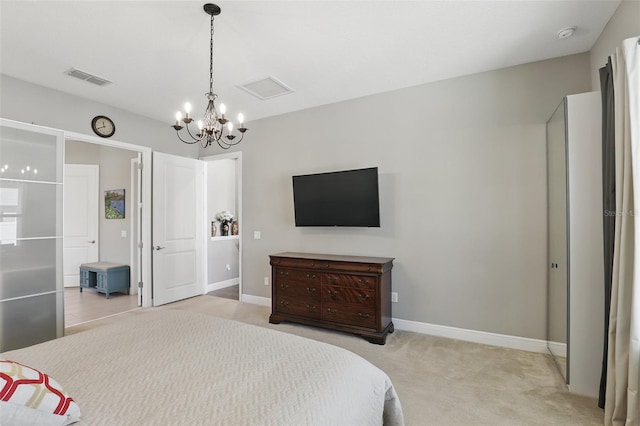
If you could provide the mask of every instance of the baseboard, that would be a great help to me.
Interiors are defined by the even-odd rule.
[[[271,298],[262,297],[245,294],[244,294],[242,295],[241,296],[241,301],[245,303],[249,303],[258,305],[263,306],[271,307]]]
[[[479,331],[425,323],[393,318],[393,322],[396,329],[430,335],[489,345],[508,348],[540,353],[548,353],[547,345],[547,341],[508,335],[504,335]]]
[[[548,353],[547,341],[536,339],[465,329],[393,318],[395,329],[414,332],[422,334],[448,338],[482,344],[540,353]],[[242,302],[271,307],[271,298],[243,294],[241,297]],[[561,346],[564,346],[564,353],[566,353],[566,345],[550,342],[561,357],[562,350]]]
[[[206,289],[206,293],[213,291],[232,286],[240,284],[239,283],[239,277],[213,283],[207,284]]]
[[[566,350],[567,346],[566,343],[562,343],[549,341],[548,343],[548,347],[551,353],[555,356],[562,357],[566,358]]]

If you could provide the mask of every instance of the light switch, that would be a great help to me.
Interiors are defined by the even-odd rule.
[[[259,231],[254,231],[254,239],[259,240],[257,239],[261,239],[261,232]]]
[[[122,238],[126,238],[127,236],[127,231],[125,230],[121,230],[121,236]]]

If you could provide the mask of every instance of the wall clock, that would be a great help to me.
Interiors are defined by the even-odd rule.
[[[115,132],[115,125],[113,121],[109,118],[105,116],[100,115],[93,118],[91,124],[92,129],[98,136],[106,138],[113,136]]]

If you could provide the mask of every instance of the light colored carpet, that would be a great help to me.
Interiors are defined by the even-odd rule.
[[[594,399],[569,394],[550,357],[546,355],[477,344],[401,331],[389,335],[385,346],[374,345],[357,336],[289,323],[274,325],[268,323],[270,308],[204,295],[152,309],[183,309],[240,321],[290,333],[340,346],[358,354],[383,370],[389,375],[399,395],[407,425],[601,425],[603,414]],[[83,324],[67,329],[68,334],[94,328],[130,315],[144,315],[146,310],[136,310],[101,320]]]

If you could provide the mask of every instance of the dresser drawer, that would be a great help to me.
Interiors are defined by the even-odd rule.
[[[308,283],[282,280],[278,280],[275,285],[275,291],[278,296],[293,296],[308,297],[315,301],[320,301],[321,287],[319,283],[309,282]]]
[[[375,307],[375,298],[376,292],[371,290],[367,290],[345,287],[323,286],[322,297],[322,301],[362,305],[366,306]]]
[[[278,283],[291,282],[314,283],[321,284],[321,274],[317,272],[313,271],[298,270],[294,269],[280,268],[276,268],[275,273],[274,280]]]
[[[353,305],[349,305],[337,303],[332,303],[324,302],[322,308],[322,320],[371,328],[376,328],[376,318],[375,309],[370,307]]]
[[[315,300],[312,298],[296,297],[278,296],[276,299],[274,308],[277,312],[305,317],[309,318],[320,319],[321,317],[320,302]]]
[[[329,265],[329,262],[316,260],[307,259],[285,258],[275,258],[271,259],[272,266],[284,267],[303,268],[301,269],[310,268],[322,268],[326,269]]]
[[[334,262],[328,262],[326,269],[334,270],[338,271],[359,272],[366,272],[375,273],[382,272],[380,265],[364,263],[356,263]]]
[[[322,274],[322,282],[324,285],[349,287],[353,288],[374,290],[376,287],[377,281],[376,277],[361,275],[337,274]]]

